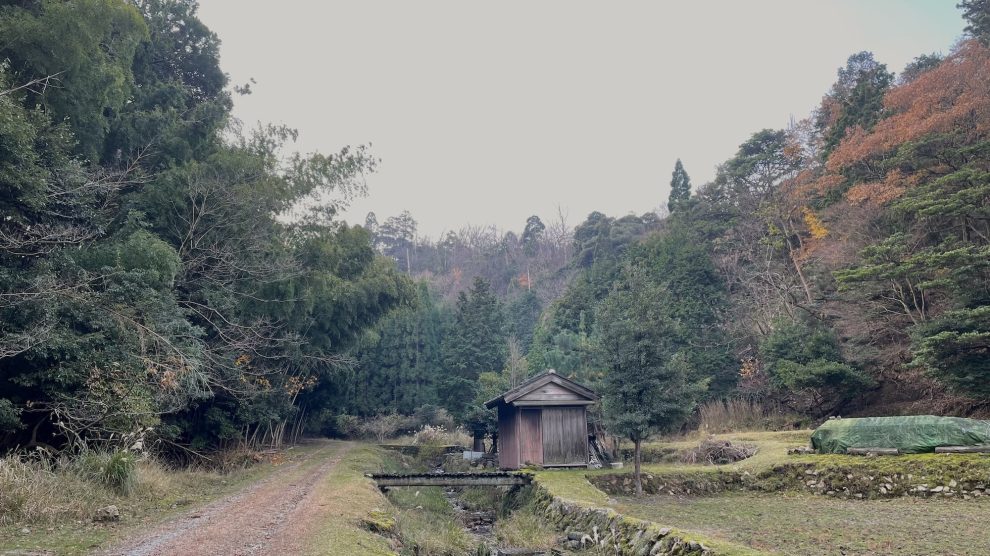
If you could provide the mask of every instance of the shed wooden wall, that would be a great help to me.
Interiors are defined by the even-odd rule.
[[[554,382],[552,376],[549,380],[507,403],[501,399],[497,405],[499,440],[499,467],[505,469],[516,469],[529,464],[548,466],[582,466],[588,463],[586,407],[594,402],[593,396],[584,395]]]
[[[498,445],[499,467],[503,469],[515,469],[519,467],[518,437],[516,427],[518,408],[501,403],[498,407],[498,430],[499,436]]]
[[[537,408],[524,408],[519,409],[518,429],[519,447],[519,465],[529,464],[544,465],[544,448],[541,418],[541,410]]]
[[[587,424],[584,407],[544,407],[542,411],[541,425],[543,438],[543,465],[583,465],[587,463],[588,456],[587,431]]]

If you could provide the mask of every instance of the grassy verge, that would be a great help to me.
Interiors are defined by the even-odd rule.
[[[793,456],[788,456],[787,451],[790,448],[809,445],[811,430],[733,433],[714,435],[718,440],[727,440],[731,442],[755,445],[758,450],[754,456],[733,464],[718,467],[729,469],[751,470],[764,468],[774,464],[793,460]],[[655,441],[644,443],[644,450],[668,454],[677,454],[695,447],[703,438],[699,436],[671,440]],[[715,466],[701,465],[688,465],[677,462],[675,457],[667,457],[665,461],[646,464],[644,468],[650,471],[659,472],[672,469],[677,470],[689,469],[702,470],[714,470]]]
[[[393,534],[395,529],[394,510],[370,479],[365,477],[365,473],[382,471],[390,456],[382,449],[364,444],[354,444],[345,454],[320,487],[318,495],[327,505],[326,522],[319,527],[309,543],[307,554],[316,555],[347,554],[357,556],[383,556],[395,554],[393,543],[386,535]]]
[[[100,469],[90,469],[86,462],[64,461],[58,463],[33,461],[10,456],[0,459],[0,553],[15,550],[49,551],[61,555],[82,554],[107,545],[133,531],[234,491],[275,471],[285,459],[304,456],[311,447],[293,448],[271,460],[223,474],[209,471],[169,469],[151,460],[136,462],[124,486],[100,479]],[[120,521],[115,523],[97,523],[93,521],[96,509],[114,504],[120,511]]]
[[[495,527],[495,537],[499,547],[516,548],[541,549],[548,552],[556,546],[561,533],[547,520],[538,507],[531,485],[511,493],[501,496],[499,517]]]
[[[592,485],[587,479],[588,471],[584,470],[553,470],[535,472],[534,480],[555,496],[564,500],[588,506],[603,507],[608,505],[609,500],[606,494]]]

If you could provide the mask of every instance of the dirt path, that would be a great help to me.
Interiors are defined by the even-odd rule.
[[[297,554],[303,551],[305,541],[311,528],[325,513],[325,506],[316,494],[319,485],[350,448],[349,443],[321,441],[323,445],[299,461],[288,463],[263,480],[249,486],[237,493],[162,523],[107,550],[104,554],[116,556],[214,555]]]

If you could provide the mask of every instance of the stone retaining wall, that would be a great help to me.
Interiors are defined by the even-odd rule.
[[[899,463],[875,457],[875,461],[844,465],[817,465],[813,463],[793,463],[780,465],[755,474],[743,471],[721,471],[661,474],[643,473],[644,494],[703,495],[729,491],[750,491],[773,492],[785,490],[797,490],[832,496],[863,499],[874,499],[904,496],[931,497],[961,497],[965,499],[990,495],[990,458],[984,461],[969,459],[949,461],[926,460]],[[631,473],[614,473],[589,477],[590,482],[602,491],[612,495],[633,495],[635,488]]]
[[[681,534],[648,521],[623,516],[610,509],[592,508],[565,501],[552,495],[540,485],[534,485],[533,492],[536,506],[546,519],[560,530],[566,532],[573,548],[581,547],[594,551],[593,542],[606,553],[624,556],[715,556],[715,552],[701,543],[686,538]]]

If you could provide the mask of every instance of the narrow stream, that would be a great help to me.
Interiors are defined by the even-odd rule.
[[[469,545],[476,547],[464,556],[548,556],[550,551],[517,547],[507,548],[500,546],[496,536],[496,523],[499,518],[499,509],[503,503],[502,497],[508,494],[499,495],[493,491],[480,492],[474,489],[498,489],[505,487],[449,487],[439,489],[445,500],[453,510],[455,522],[469,537]],[[420,462],[431,474],[442,475],[448,472],[461,471],[464,465],[448,456]],[[570,552],[556,547],[553,554],[572,554]]]
[[[455,511],[466,532],[475,540],[475,544],[496,547],[496,540],[494,531],[497,512],[493,509],[487,510],[473,510],[466,507],[459,497],[460,492],[456,489],[447,489],[443,493]]]

